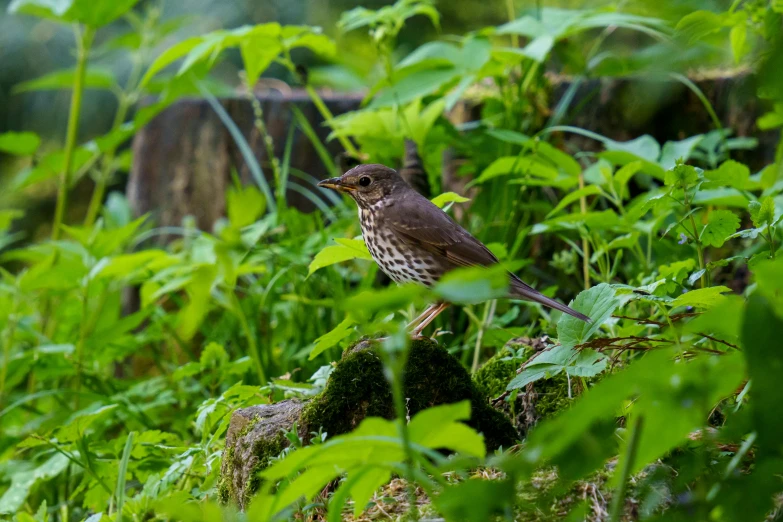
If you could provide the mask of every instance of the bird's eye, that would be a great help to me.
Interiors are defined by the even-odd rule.
[[[365,187],[369,186],[371,183],[371,178],[367,176],[364,176],[359,179],[359,182],[360,186]]]

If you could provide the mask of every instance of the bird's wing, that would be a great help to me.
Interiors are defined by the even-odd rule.
[[[417,246],[436,255],[442,256],[456,267],[487,266],[498,263],[498,260],[490,250],[455,222],[444,212],[428,200],[416,194],[395,202],[399,207],[394,214],[398,217],[385,220],[387,224],[401,240],[412,246]]]
[[[434,254],[439,255],[452,263],[454,267],[489,266],[500,262],[489,249],[456,223],[445,213],[422,196],[415,194],[394,203],[400,206],[394,214],[396,218],[385,218],[385,224],[395,232],[398,238],[410,245],[419,247]],[[533,301],[556,309],[590,323],[589,317],[565,305],[545,296],[521,280],[518,276],[509,272],[510,283],[509,292],[511,297]]]

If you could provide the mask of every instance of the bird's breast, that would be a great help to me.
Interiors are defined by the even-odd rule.
[[[415,282],[427,286],[433,285],[444,272],[432,255],[420,248],[405,242],[398,236],[392,227],[387,226],[378,212],[371,209],[360,209],[359,214],[364,241],[370,253],[383,272],[396,282],[401,283]]]

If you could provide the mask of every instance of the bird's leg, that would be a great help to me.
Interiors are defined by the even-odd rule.
[[[412,337],[419,337],[424,328],[430,324],[440,313],[448,307],[448,303],[441,303],[436,305],[432,312],[414,328],[411,332]]]
[[[407,329],[412,329],[428,316],[438,305],[436,304],[430,304],[424,311],[424,312],[417,317],[406,326]]]

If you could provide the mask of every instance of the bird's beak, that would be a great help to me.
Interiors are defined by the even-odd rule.
[[[336,178],[331,178],[318,182],[317,186],[331,189],[342,192],[350,192],[355,190],[354,188],[343,183],[340,177],[334,177]]]

